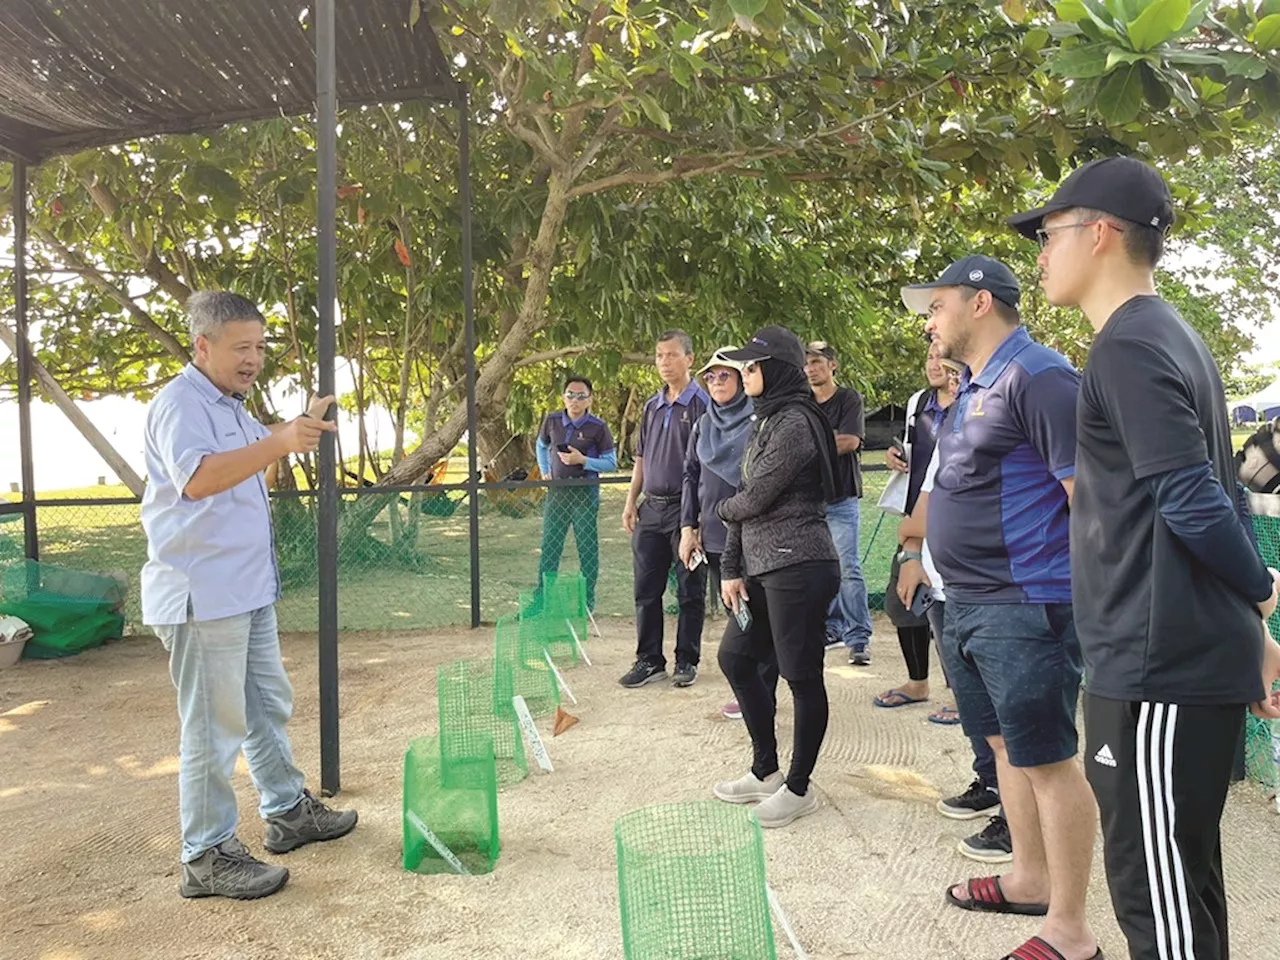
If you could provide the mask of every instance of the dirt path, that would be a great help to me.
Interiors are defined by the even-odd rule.
[[[362,821],[353,837],[281,857],[293,874],[283,893],[255,904],[181,900],[177,895],[176,720],[163,652],[154,641],[136,640],[61,662],[26,662],[0,675],[0,957],[51,960],[167,958],[516,958],[590,960],[621,957],[612,825],[619,815],[644,804],[706,798],[711,781],[740,771],[750,761],[744,729],[718,715],[728,689],[714,665],[714,639],[698,685],[683,691],[660,685],[625,692],[614,681],[631,661],[632,626],[616,620],[591,647],[595,667],[570,672],[581,724],[549,744],[557,771],[504,790],[499,799],[503,850],[495,874],[479,878],[421,877],[400,870],[400,779],[403,750],[409,738],[435,731],[435,666],[449,658],[491,655],[492,631],[444,632],[412,638],[344,637],[342,656],[342,805],[359,807]],[[971,778],[961,734],[926,724],[924,708],[873,710],[869,699],[903,673],[895,638],[880,632],[874,668],[856,671],[829,654],[832,726],[815,778],[825,809],[790,828],[766,833],[769,876],[811,958],[896,956],[908,960],[978,960],[999,955],[1035,930],[1035,921],[976,917],[942,905],[946,883],[982,872],[954,852],[956,842],[977,825],[947,821],[932,810],[940,791],[961,790]],[[1268,955],[1280,922],[1280,821],[1254,787],[1234,787],[1226,816],[1224,844],[1231,900],[1234,956],[1243,960]],[[313,639],[291,637],[284,646],[299,701],[292,729],[297,755],[310,776],[318,776],[316,665]],[[1108,956],[1126,955],[1108,903],[1099,860],[1089,904]],[[251,782],[243,769],[237,780],[245,843],[261,852],[262,829]],[[779,958],[794,955],[780,937]]]

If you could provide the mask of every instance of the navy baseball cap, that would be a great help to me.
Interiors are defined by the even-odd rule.
[[[805,349],[798,337],[787,328],[779,325],[773,325],[759,329],[741,349],[723,351],[722,355],[727,358],[744,364],[771,358],[781,360],[803,370],[806,364],[806,354]]]
[[[1035,209],[1009,218],[1006,223],[1025,236],[1033,240],[1047,215],[1073,208],[1093,209],[1164,232],[1174,223],[1174,210],[1169,188],[1160,173],[1149,165],[1131,157],[1115,156],[1094,160],[1080,167],[1068,176],[1057,189],[1047,204]]]
[[[907,308],[918,314],[928,314],[933,290],[941,288],[963,286],[990,292],[993,297],[1016,309],[1020,298],[1020,288],[1017,280],[1010,268],[1000,261],[984,255],[969,255],[950,264],[935,282],[905,286],[901,290],[902,299]]]

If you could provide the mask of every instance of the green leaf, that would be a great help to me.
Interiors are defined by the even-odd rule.
[[[1026,6],[1022,0],[1002,0],[1002,8],[1005,14],[1012,22],[1020,24],[1026,20],[1027,14]]]
[[[650,121],[669,133],[672,128],[670,116],[651,95],[644,93],[639,93],[637,97],[642,109]]]
[[[1055,12],[1059,20],[1068,23],[1078,23],[1088,18],[1089,14],[1080,0],[1059,0],[1055,5]]]
[[[1108,51],[1105,72],[1109,73],[1121,64],[1132,64],[1144,60],[1146,55],[1116,47],[1111,47]]]
[[[410,0],[409,13],[408,21],[410,29],[415,28],[421,17],[422,13],[421,4],[421,0]]]
[[[1042,149],[1037,151],[1036,155],[1039,168],[1046,179],[1051,183],[1055,183],[1061,179],[1061,169],[1056,159],[1046,150]]]
[[[1101,76],[1107,72],[1107,64],[1110,48],[1103,44],[1088,44],[1073,47],[1056,55],[1049,64],[1049,71],[1055,75],[1071,79],[1081,79]]]
[[[1080,0],[1090,20],[1101,30],[1104,35],[1118,38],[1123,30],[1124,26],[1121,22],[1117,21],[1099,0]]]
[[[1154,0],[1128,27],[1128,35],[1133,48],[1139,51],[1150,50],[1174,36],[1180,31],[1187,19],[1191,8],[1190,0]]]
[[[1259,50],[1266,51],[1280,48],[1280,14],[1271,14],[1260,19],[1250,35],[1250,39]]]
[[[1141,13],[1144,7],[1149,4],[1152,0],[1105,0],[1107,8],[1118,18],[1127,23],[1133,22]]]
[[[752,20],[766,9],[769,0],[728,0],[729,6],[734,14]]]
[[[1140,70],[1131,65],[1127,65],[1118,69],[1107,77],[1099,88],[1096,105],[1100,114],[1108,121],[1117,124],[1129,123],[1137,118],[1143,103],[1143,94]]]
[[[1170,54],[1165,58],[1169,64],[1187,67],[1222,67],[1224,62],[1219,54],[1200,51],[1182,50]]]
[[[1034,52],[1038,52],[1046,46],[1050,38],[1050,34],[1048,30],[1037,28],[1029,31],[1024,38],[1023,43],[1025,48]]]
[[[1227,76],[1240,76],[1253,80],[1259,80],[1267,74],[1268,64],[1253,54],[1232,51],[1221,54]]]
[[[1258,19],[1262,19],[1268,16],[1280,14],[1280,0],[1263,0],[1259,3],[1256,15]]]
[[[1185,23],[1182,28],[1182,34],[1187,34],[1199,28],[1199,27],[1209,13],[1210,7],[1213,0],[1201,0],[1193,5]]]
[[[1148,105],[1156,111],[1162,111],[1167,110],[1171,102],[1171,96],[1169,90],[1162,81],[1159,75],[1148,64],[1144,63],[1138,66],[1141,76],[1143,93]]]

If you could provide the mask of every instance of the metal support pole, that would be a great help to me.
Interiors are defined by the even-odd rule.
[[[25,556],[32,560],[39,560],[39,555],[33,460],[33,445],[31,423],[32,382],[31,351],[28,336],[27,259],[27,167],[20,159],[13,164],[12,202],[14,231],[15,330],[17,351],[21,494],[24,511],[24,534]]]
[[[316,0],[316,72],[318,201],[317,228],[319,392],[323,396],[335,394],[336,206],[336,125],[337,104],[334,0]],[[318,641],[319,646],[321,793],[333,797],[340,789],[337,556],[337,474],[335,434],[323,434],[319,450],[318,553],[319,581]],[[336,420],[336,409],[330,415]]]
[[[474,314],[473,265],[472,258],[472,208],[469,151],[469,110],[467,89],[459,84],[456,97],[459,116],[459,186],[462,232],[462,274],[466,356],[469,494],[471,622],[473,630],[481,624],[480,592],[478,425],[476,390],[477,373],[475,356],[477,347]]]

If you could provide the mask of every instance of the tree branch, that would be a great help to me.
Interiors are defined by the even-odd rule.
[[[593,343],[538,352],[530,354],[515,363],[513,369],[519,369],[564,358],[580,356],[606,348]],[[621,357],[623,362],[631,364],[646,364],[652,362],[652,356],[647,353],[623,353]]]
[[[184,303],[193,292],[157,255],[138,240],[128,224],[117,220],[119,214],[120,204],[112,191],[104,184],[87,176],[81,178],[81,182],[101,212],[116,224],[127,245],[144,272],[158,283],[162,289],[179,303]]]

